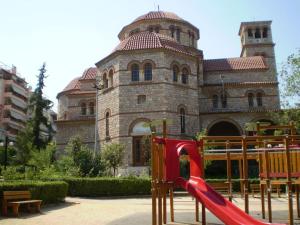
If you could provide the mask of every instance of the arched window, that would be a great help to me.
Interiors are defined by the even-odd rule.
[[[173,81],[176,82],[178,81],[179,69],[179,67],[175,65],[173,67]]]
[[[260,29],[258,28],[256,28],[255,33],[255,38],[261,38],[261,36]]]
[[[268,34],[268,28],[266,27],[264,28],[263,29],[263,38],[267,38]]]
[[[132,81],[139,81],[139,65],[137,64],[133,64],[131,68],[131,72],[132,78],[131,76]]]
[[[109,137],[109,115],[110,117],[109,112],[106,112],[105,117],[105,123],[106,137]]]
[[[108,74],[104,73],[103,78],[103,82],[104,88],[108,88],[108,80],[107,75]]]
[[[221,98],[222,108],[227,108],[227,97],[225,93],[221,95]]]
[[[253,93],[248,93],[248,101],[249,107],[253,107],[254,105],[254,97]]]
[[[250,28],[248,28],[247,32],[248,30],[248,37],[253,37],[252,29]]]
[[[216,108],[214,109],[218,108],[218,104],[219,98],[218,100],[218,95],[213,95],[212,101],[213,105],[213,108]]]
[[[194,39],[195,41],[194,33],[192,33],[191,36],[191,45],[194,46]]]
[[[183,84],[187,84],[188,82],[188,70],[185,68],[183,68],[182,71],[182,82]]]
[[[180,108],[180,131],[182,134],[185,133],[185,109],[184,108]]]
[[[87,111],[87,108],[86,103],[81,103],[81,115],[86,115]]]
[[[146,63],[144,67],[144,80],[148,81],[151,80],[152,80],[152,65],[150,63]]]
[[[112,68],[109,72],[109,87],[113,87],[113,71]]]
[[[149,32],[153,32],[153,26],[149,26],[148,29]]]
[[[179,43],[180,41],[180,28],[177,28],[176,31],[176,39]]]
[[[258,107],[263,106],[262,97],[262,93],[260,92],[256,94],[256,98],[257,104]]]
[[[94,107],[94,102],[90,102],[89,105],[89,111],[90,115],[94,115],[94,110],[95,112]]]
[[[171,37],[174,38],[175,30],[174,26],[170,26]]]

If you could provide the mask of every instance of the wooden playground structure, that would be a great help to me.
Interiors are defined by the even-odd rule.
[[[265,126],[258,124],[257,131],[272,129],[282,129],[288,131],[288,134],[279,136],[266,136],[262,135],[248,136],[207,136],[202,138],[197,142],[199,147],[198,150],[202,159],[207,160],[222,160],[226,161],[227,168],[226,169],[227,173],[228,197],[231,202],[233,197],[232,192],[232,161],[238,161],[239,174],[239,178],[241,189],[241,193],[244,199],[244,212],[249,213],[249,191],[248,160],[255,160],[258,162],[259,176],[259,185],[261,201],[262,218],[266,219],[266,208],[268,221],[272,223],[272,186],[286,187],[286,191],[288,202],[288,218],[289,224],[294,225],[293,197],[295,196],[296,204],[296,216],[300,218],[299,188],[300,186],[300,135],[295,135],[295,128],[294,124],[283,126]],[[152,193],[152,225],[161,225],[167,223],[167,198],[169,198],[169,203],[170,221],[174,223],[174,183],[165,181],[165,149],[163,144],[154,142],[155,135],[153,132],[152,137],[152,145],[151,149],[152,159],[152,185],[151,189]],[[195,221],[200,222],[199,202],[201,205],[201,220],[202,224],[206,224],[206,205],[196,200],[195,203]],[[166,120],[163,123],[163,138],[167,137],[167,129]],[[204,177],[204,168],[202,168]]]

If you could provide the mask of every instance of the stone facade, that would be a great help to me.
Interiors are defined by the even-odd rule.
[[[245,133],[245,123],[252,121],[269,120],[267,112],[279,110],[279,98],[274,51],[274,44],[272,38],[270,21],[248,22],[241,23],[239,34],[241,38],[242,49],[240,57],[224,59],[205,59],[202,51],[196,48],[200,37],[198,28],[172,13],[158,11],[145,14],[123,28],[119,34],[120,43],[111,54],[96,63],[100,80],[103,88],[98,94],[98,118],[97,125],[101,148],[110,143],[114,142],[124,144],[126,151],[124,162],[125,167],[128,171],[141,169],[144,164],[141,137],[150,133],[149,129],[142,124],[166,118],[168,122],[168,135],[175,138],[191,138],[202,129],[206,129],[213,135],[223,135],[230,134],[241,135]],[[62,109],[68,105],[67,100],[61,97]],[[156,132],[161,133],[162,128],[158,124]],[[217,130],[221,125],[224,129]]]
[[[95,106],[96,100],[96,91],[94,87],[97,70],[96,68],[90,68],[85,70],[82,76],[74,79],[68,84],[64,90],[57,95],[58,103],[58,114],[56,123],[57,129],[56,144],[57,142],[58,149],[63,150],[67,144],[70,138],[77,136],[81,137],[83,143],[92,148],[94,147],[95,139],[95,116],[96,110]]]

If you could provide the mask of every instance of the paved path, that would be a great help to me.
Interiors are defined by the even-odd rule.
[[[151,225],[151,198],[132,198],[110,199],[99,199],[77,198],[66,198],[66,203],[46,206],[42,208],[42,214],[33,214],[21,213],[20,218],[15,218],[11,217],[7,218],[0,217],[0,225]],[[177,221],[176,225],[198,224],[194,222],[194,202],[191,197],[175,197],[175,220]],[[272,203],[273,209],[274,222],[287,222],[288,213],[287,208],[287,198],[275,198]],[[256,198],[250,198],[250,210],[252,215],[258,218],[261,218],[260,209],[260,199]],[[207,213],[207,221],[210,224],[223,224],[214,217],[211,213]],[[243,209],[243,200],[237,197],[233,202]],[[295,225],[300,224],[300,220],[295,220]]]

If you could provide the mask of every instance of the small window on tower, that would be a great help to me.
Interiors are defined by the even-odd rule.
[[[261,36],[260,29],[258,28],[256,28],[255,33],[255,38],[261,38]]]
[[[146,95],[138,95],[137,103],[140,104],[147,102],[146,101]]]
[[[248,30],[248,37],[253,37],[252,29],[250,27]]]
[[[263,38],[267,38],[268,34],[268,28],[266,26],[263,30]]]

